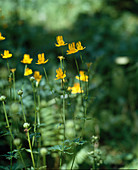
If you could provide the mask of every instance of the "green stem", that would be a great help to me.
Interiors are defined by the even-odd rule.
[[[61,170],[62,162],[62,156],[63,158],[62,153],[61,151],[60,156],[60,165],[59,170]]]
[[[13,80],[14,92],[14,98],[16,101],[16,96],[15,83],[15,75],[13,71]]]
[[[8,73],[10,74],[10,69],[8,59],[6,60],[7,62]]]
[[[34,139],[35,141],[36,132],[37,120],[37,116],[36,105],[36,101],[35,90],[33,82],[32,81],[33,92],[34,98],[35,112],[35,117],[34,130],[35,135],[34,137],[33,135],[32,143],[32,147],[34,144]]]
[[[76,153],[74,152],[73,160],[72,161],[71,170],[72,170],[75,160],[76,156]]]
[[[80,57],[83,64],[83,62],[82,56],[79,50]]]
[[[18,147],[17,149],[19,154],[22,162],[25,168],[25,170],[27,169],[24,161],[21,153]]]
[[[63,89],[63,117],[64,123],[63,121],[64,125],[64,141],[66,139],[65,134],[66,129],[65,128],[65,118],[66,120],[65,115],[65,91]]]
[[[49,84],[49,82],[48,77],[44,66],[43,64],[43,68],[46,80],[48,84]]]
[[[6,120],[6,123],[10,133],[11,137],[10,144],[10,149],[12,153],[12,142],[14,139],[12,132],[10,127],[8,118],[5,106],[4,101],[2,101],[4,111]],[[11,170],[12,170],[12,157],[10,162],[11,168]]]
[[[12,154],[12,148],[13,144],[12,143],[12,136],[10,139],[10,148]],[[10,164],[11,168],[11,170],[12,170],[12,161],[13,157],[11,156]]]
[[[43,165],[45,168],[45,170],[46,170],[46,155],[43,155]]]
[[[22,109],[24,120],[25,124],[26,122],[26,118],[23,105],[22,96],[20,98]]]
[[[8,118],[5,106],[4,101],[2,101],[3,105],[3,107],[5,115],[7,126],[9,130],[12,140],[14,140],[14,138],[10,127]]]
[[[29,132],[28,130],[27,134],[29,146],[31,153],[31,157],[34,169],[35,169],[35,163],[33,153],[30,139]]]

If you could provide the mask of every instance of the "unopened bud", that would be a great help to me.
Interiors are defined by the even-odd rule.
[[[22,96],[23,92],[23,90],[18,90],[18,95]]]
[[[40,154],[43,156],[45,156],[47,152],[47,149],[43,147],[43,148],[40,149]]]
[[[31,125],[28,123],[24,123],[23,126],[25,129],[29,129],[27,128]]]
[[[31,83],[32,82],[36,79],[32,76],[30,78]]]
[[[15,143],[13,144],[17,146],[20,145],[21,141],[19,138],[15,138],[17,139],[14,139],[13,143]]]
[[[6,97],[4,96],[0,96],[0,101],[5,101]]]

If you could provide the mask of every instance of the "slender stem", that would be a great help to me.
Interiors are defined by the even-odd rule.
[[[43,68],[46,80],[48,84],[49,84],[49,82],[48,77],[44,66],[43,64]]]
[[[30,139],[29,132],[28,130],[27,134],[29,146],[31,153],[31,157],[34,169],[35,169],[35,163],[33,153]]]
[[[34,143],[34,142],[36,134],[36,130],[37,120],[37,116],[36,105],[36,101],[35,90],[33,82],[32,83],[33,91],[34,99],[35,113],[35,117],[34,130],[35,136],[33,136],[32,145],[33,147]]]
[[[26,170],[26,166],[21,153],[18,147],[17,148],[18,152],[20,156],[22,162],[25,168],[25,170]]]
[[[26,122],[26,118],[23,105],[22,96],[20,98],[22,109],[24,120],[25,124]]]
[[[65,115],[65,91],[63,89],[63,117],[64,123],[63,121],[64,125],[64,141],[66,139],[65,134],[66,129],[65,128],[65,118],[66,120]]]
[[[7,62],[8,72],[10,75],[10,69],[8,59],[6,60]]]
[[[84,118],[85,116],[85,107],[84,109],[85,105],[84,107],[83,96],[81,92],[81,100],[84,111]],[[80,74],[79,71],[79,67],[77,62],[76,57],[75,58],[74,56],[77,69],[79,75]],[[84,124],[83,122],[82,132],[80,137],[82,137],[84,125]],[[79,77],[80,88],[82,88],[81,86],[81,82]]]
[[[45,170],[46,170],[46,155],[43,155],[43,166],[45,166]]]
[[[9,130],[10,134],[12,138],[13,141],[14,139],[14,138],[10,127],[8,118],[5,106],[4,101],[2,101],[3,105],[3,107],[5,115],[7,126]]]
[[[79,50],[80,57],[83,64],[82,54],[81,54]]]
[[[12,154],[12,148],[13,146],[12,141],[12,137],[10,137],[10,149]],[[11,170],[12,170],[12,161],[13,157],[11,156],[10,164]]]
[[[75,161],[76,153],[74,152],[73,160],[72,161],[71,170],[72,170],[73,166]]]
[[[5,113],[6,123],[9,130],[11,136],[10,145],[11,153],[12,151],[12,142],[14,139],[12,132],[10,127],[8,118],[5,106],[4,101],[2,101],[3,105],[4,113]],[[10,164],[11,166],[11,170],[12,170],[12,156],[11,158]]]
[[[37,116],[38,125],[40,126],[40,90],[38,86],[38,96],[37,94],[38,98],[38,106],[39,110]]]
[[[62,162],[62,158],[63,156],[61,151],[60,156],[60,165],[59,170],[61,170]]]
[[[13,80],[14,92],[14,98],[16,101],[16,97],[15,84],[15,73],[13,71]]]

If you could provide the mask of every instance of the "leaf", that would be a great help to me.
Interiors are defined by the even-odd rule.
[[[30,149],[24,149],[28,152],[31,153],[31,151]],[[32,151],[34,154],[38,154],[38,151]]]

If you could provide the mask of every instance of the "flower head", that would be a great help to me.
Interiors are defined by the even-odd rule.
[[[56,38],[57,42],[58,43],[54,45],[57,47],[64,46],[68,44],[64,42],[63,37],[64,36],[57,36]]]
[[[24,57],[22,61],[21,62],[25,64],[31,64],[33,59],[32,57],[31,59],[29,54],[24,54]]]
[[[12,53],[11,55],[8,50],[4,50],[4,54],[5,55],[1,54],[2,58],[11,58],[12,57]]]
[[[80,71],[80,76],[76,76],[76,79],[83,81],[88,82],[88,76],[84,74],[86,73],[84,71]]]
[[[69,50],[67,50],[67,54],[72,54],[78,52],[78,49],[75,48],[75,42],[73,42],[70,44],[69,42],[68,46]]]
[[[5,101],[6,97],[2,95],[1,97],[0,95],[0,101]]]
[[[42,77],[42,74],[41,76],[39,71],[35,71],[34,73],[34,77],[37,82],[39,83]]]
[[[5,37],[2,36],[1,31],[0,33],[0,40],[5,40]]]
[[[56,70],[57,75],[55,76],[57,77],[56,80],[61,79],[63,79],[63,81],[66,76],[65,71],[64,74],[61,68],[60,68]]]
[[[68,87],[68,90],[71,90],[71,93],[74,94],[79,93],[83,93],[84,92],[81,88],[79,83],[75,83],[73,87]]]
[[[21,141],[20,138],[15,138],[17,139],[14,139],[13,143],[15,143],[13,144],[17,146],[20,145]]]
[[[38,54],[38,60],[36,64],[40,64],[38,65],[43,64],[44,64],[48,62],[48,58],[47,60],[45,60],[44,53],[40,54]]]
[[[32,72],[33,74],[32,69],[26,68],[25,71],[24,76],[27,76],[32,74]]]
[[[30,123],[27,123],[27,122],[23,124],[23,126],[26,130],[30,125]]]
[[[61,60],[60,61],[66,58],[62,56],[58,56],[57,58]]]
[[[13,74],[16,70],[16,68],[13,68],[9,70],[12,72]]]
[[[45,156],[47,152],[47,149],[43,147],[43,148],[40,149],[40,154],[43,156]]]
[[[78,51],[81,50],[85,50],[83,49],[87,48],[82,46],[80,41],[79,40],[76,44],[77,49]]]
[[[22,96],[23,94],[23,90],[21,89],[19,90],[18,91],[18,95]]]

